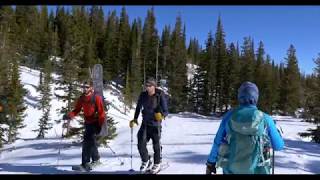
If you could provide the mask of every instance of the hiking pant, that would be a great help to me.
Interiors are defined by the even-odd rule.
[[[141,159],[143,162],[147,162],[149,158],[147,147],[147,143],[148,143],[151,138],[153,143],[154,157],[154,164],[158,164],[160,163],[162,158],[161,155],[161,146],[160,142],[161,134],[161,126],[150,126],[143,124],[140,128],[137,135],[138,139],[138,148]]]
[[[92,159],[92,161],[96,161],[100,159],[100,156],[98,150],[98,145],[96,139],[96,134],[98,134],[98,122],[90,124],[85,124],[85,128],[83,141],[82,148],[82,164],[85,164],[90,162],[90,159]]]

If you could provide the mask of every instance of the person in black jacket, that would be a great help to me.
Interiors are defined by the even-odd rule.
[[[139,97],[135,112],[134,119],[130,121],[129,128],[133,128],[135,124],[138,125],[138,121],[137,120],[139,116],[141,110],[143,107],[142,114],[142,124],[139,130],[137,135],[138,141],[138,148],[139,152],[142,162],[140,169],[140,171],[144,172],[148,170],[152,173],[156,173],[160,171],[161,155],[161,146],[160,142],[161,134],[161,123],[164,118],[168,115],[168,111],[167,104],[165,97],[164,92],[156,88],[157,86],[156,82],[153,78],[149,78],[146,82],[145,86],[147,91],[142,92]],[[147,143],[151,138],[153,143],[154,157],[153,167],[149,155],[148,156]]]

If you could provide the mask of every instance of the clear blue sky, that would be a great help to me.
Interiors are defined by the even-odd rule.
[[[300,71],[308,74],[312,73],[315,66],[313,60],[320,52],[320,6],[230,6],[187,6],[154,6],[157,28],[160,36],[163,28],[166,24],[174,27],[176,17],[179,13],[186,26],[187,43],[191,37],[196,37],[201,45],[203,46],[205,42],[209,31],[215,32],[219,13],[221,17],[226,37],[226,41],[228,44],[232,42],[238,42],[241,46],[244,37],[251,36],[254,40],[256,49],[259,41],[263,41],[265,48],[265,52],[270,55],[273,60],[277,63],[284,62],[290,44],[293,44],[296,49],[296,54],[298,59]],[[131,23],[134,18],[140,17],[143,22],[147,14],[147,10],[152,6],[132,6],[125,6]],[[111,10],[115,9],[119,16],[122,6],[112,6],[103,6],[105,11],[105,15]]]

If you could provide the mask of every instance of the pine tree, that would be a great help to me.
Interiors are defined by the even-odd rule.
[[[217,25],[217,31],[216,31],[214,43],[213,48],[213,53],[215,61],[216,71],[215,77],[216,83],[215,82],[214,101],[214,107],[218,107],[220,112],[224,111],[223,110],[223,105],[227,109],[228,104],[225,104],[227,100],[230,97],[226,97],[223,91],[227,89],[224,85],[225,85],[227,79],[229,79],[229,74],[227,74],[226,70],[227,56],[225,39],[224,38],[225,36],[222,25],[221,18],[219,17]]]
[[[261,104],[262,105],[258,107],[262,110],[270,114],[272,114],[273,106],[276,102],[277,90],[277,85],[273,78],[273,73],[270,56],[268,54],[266,57],[266,62],[263,66],[261,72],[262,70],[264,78],[260,78],[263,80],[261,86],[260,91],[259,89],[261,95],[259,95],[259,104]]]
[[[264,46],[262,40],[261,42],[260,40],[259,45],[257,52],[257,59],[255,64],[254,73],[254,81],[258,87],[259,88],[261,88],[264,81],[263,76],[264,78],[263,72],[263,68],[262,68],[264,64],[264,54],[265,56]]]
[[[267,99],[266,89],[270,84],[267,83],[267,78],[266,80],[267,74],[266,75],[267,68],[264,62],[264,54],[265,56],[264,46],[262,41],[260,41],[259,44],[258,51],[257,49],[256,62],[254,68],[254,82],[257,86],[259,90],[259,98],[258,105],[262,110],[266,111],[267,108],[266,107],[269,100],[270,102],[270,99]]]
[[[8,102],[7,104],[7,96],[5,96],[2,92],[0,95],[0,105],[1,109],[0,114],[0,148],[1,148],[6,140],[5,137],[6,127],[3,127],[6,125],[7,121],[7,108],[8,110],[7,106]]]
[[[50,116],[50,112],[51,104],[50,106],[51,96],[52,95],[51,93],[50,84],[52,80],[51,73],[51,61],[47,59],[45,63],[44,70],[43,68],[44,77],[42,81],[44,83],[40,84],[39,83],[39,88],[41,96],[39,110],[42,110],[43,113],[42,116],[39,121],[39,128],[33,131],[39,132],[38,133],[37,138],[44,138],[48,130],[52,128],[52,123],[49,121],[51,120]]]
[[[13,12],[14,13],[13,9],[9,6],[1,6],[0,9],[0,57],[1,61],[0,66],[0,95],[5,95],[7,91],[6,90],[8,79],[9,79],[8,74],[8,60],[10,56],[7,52],[9,51],[10,47],[9,48],[10,43],[10,39],[12,32],[13,28],[12,25],[15,20]]]
[[[186,62],[197,65],[199,64],[200,49],[200,46],[198,40],[195,38],[191,39],[190,40],[190,41],[188,49],[188,61]]]
[[[228,62],[226,70],[228,72],[228,76],[224,79],[225,84],[223,93],[224,92],[226,99],[225,103],[226,105],[230,105],[233,107],[237,105],[237,92],[239,81],[239,69],[240,71],[239,62],[239,55],[237,52],[235,45],[232,43],[231,43],[228,50]]]
[[[131,108],[133,100],[132,101],[131,73],[132,60],[130,56],[130,31],[129,18],[126,12],[125,6],[124,8],[123,6],[120,17],[119,27],[118,56],[119,57],[115,63],[118,70],[117,75],[118,73],[118,78],[123,82],[125,87],[123,90],[125,105]],[[126,113],[126,109],[125,107],[125,111]]]
[[[8,123],[8,142],[11,143],[15,141],[18,135],[18,129],[25,127],[23,126],[24,112],[26,108],[24,104],[23,98],[26,93],[20,81],[19,68],[19,63],[17,57],[13,54],[12,57],[11,62],[9,67],[10,71],[9,86],[8,91],[9,89],[8,98],[8,116],[9,114]]]
[[[320,54],[318,54],[318,56],[314,61],[316,65],[316,68],[314,69],[316,77],[315,78],[315,82],[316,87],[315,92],[315,102],[317,103],[315,108],[313,112],[312,113],[314,118],[314,122],[318,125],[320,122],[320,113],[319,109],[320,105],[320,95],[319,91],[320,87]],[[319,126],[318,128],[318,140],[319,138]]]
[[[119,26],[119,31],[118,35],[119,39],[118,44],[118,58],[115,63],[118,70],[117,75],[118,73],[118,75],[122,82],[123,81],[126,79],[126,72],[130,72],[129,71],[127,67],[130,63],[129,61],[131,57],[130,56],[130,31],[129,18],[126,12],[126,11],[125,7],[123,7],[121,12]]]
[[[72,9],[71,19],[72,21],[72,25],[71,27],[74,34],[75,42],[77,43],[77,47],[76,51],[78,56],[78,62],[80,66],[79,79],[81,81],[87,80],[89,76],[89,73],[88,68],[93,66],[96,60],[95,59],[94,48],[94,44],[92,36],[90,33],[89,19],[89,15],[85,8],[85,6],[73,6]]]
[[[58,90],[63,90],[66,94],[57,96],[60,99],[66,102],[66,106],[61,108],[60,111],[63,115],[64,114],[71,111],[75,102],[76,98],[80,95],[80,91],[78,90],[78,86],[77,82],[79,82],[80,62],[79,64],[80,59],[83,55],[83,48],[80,38],[79,40],[80,33],[79,35],[79,30],[74,21],[71,17],[66,15],[64,20],[67,26],[61,26],[67,29],[60,30],[66,32],[65,42],[66,44],[61,46],[64,47],[63,54],[61,62],[58,67],[59,71],[59,76],[56,83],[60,85],[60,89],[59,87]]]
[[[51,11],[49,16],[48,19],[48,48],[49,56],[57,56],[58,54],[58,38],[57,27],[55,17],[53,11]],[[56,59],[48,58],[55,63]]]
[[[184,110],[186,105],[186,99],[187,91],[186,93],[187,83],[187,77],[186,72],[187,74],[186,61],[186,50],[184,36],[182,29],[182,24],[180,15],[176,19],[175,27],[171,37],[171,52],[170,59],[168,63],[169,71],[168,81],[169,89],[169,93],[171,94],[170,103],[170,112],[179,112]]]
[[[1,61],[1,66],[2,66],[0,71],[1,75],[0,81],[4,86],[0,88],[1,90],[1,100],[4,107],[4,111],[1,117],[1,122],[2,126],[0,130],[1,141],[0,146],[4,140],[5,141],[11,143],[15,141],[18,136],[18,129],[24,127],[23,123],[24,113],[26,108],[23,101],[23,96],[25,95],[25,91],[20,81],[19,67],[21,55],[19,57],[18,48],[20,48],[16,46],[18,39],[16,35],[18,31],[16,22],[14,17],[14,13],[11,7],[1,7],[0,12],[0,21],[1,45],[0,49]],[[7,139],[2,139],[4,138],[3,134],[6,134]],[[5,128],[3,128],[4,126],[5,123]]]
[[[38,28],[39,27],[38,31],[39,41],[38,50],[40,50],[36,53],[37,55],[37,65],[41,68],[43,68],[45,64],[49,57],[49,28],[48,15],[48,11],[46,6],[42,6],[41,9]]]
[[[12,39],[14,36],[14,27],[15,21],[14,12],[11,6],[1,6],[0,9],[0,65],[0,104],[1,108],[0,115],[0,148],[7,141],[5,138],[5,133],[7,132],[7,128],[4,126],[7,126],[8,120],[8,94],[9,92],[8,87],[9,89],[8,83],[10,75],[9,72],[9,59],[11,59],[12,54],[10,54],[14,51],[11,51]]]
[[[104,20],[104,14],[103,10],[101,6],[92,6],[91,8],[89,20],[91,34],[92,38],[92,42],[94,46],[93,49],[94,55],[94,59],[98,59],[97,60],[99,63],[103,58],[103,54],[104,38],[105,27]]]
[[[313,91],[317,88],[316,83],[316,77],[314,73],[310,75],[305,75],[301,77],[302,83],[303,88],[304,86],[304,98],[302,101],[302,106],[304,110],[302,116],[303,119],[308,122],[312,122],[312,116],[311,112],[314,107],[315,102],[314,99],[315,99],[314,96],[315,91]]]
[[[306,77],[305,84],[305,90],[304,115],[304,119],[309,122],[313,122],[317,127],[314,129],[308,129],[309,132],[305,133],[300,133],[301,136],[311,136],[313,141],[317,143],[320,143],[320,110],[320,102],[320,95],[319,91],[320,85],[320,52],[317,57],[314,61],[316,65],[314,69],[314,74],[313,74],[308,77]]]
[[[131,96],[133,101],[134,101],[139,98],[138,97],[141,91],[143,85],[142,84],[141,68],[141,63],[142,65],[141,58],[141,33],[142,35],[141,21],[139,18],[138,20],[134,20],[131,30],[131,43],[130,41],[131,49],[131,60],[129,64],[130,74],[130,80],[129,82],[131,87]]]
[[[131,85],[130,80],[131,82],[130,76],[131,72],[130,74],[130,67],[128,64],[127,68],[126,77],[126,82],[123,95],[124,94],[125,114],[126,114],[128,108],[132,109],[132,103],[133,101],[131,93],[132,91]]]
[[[187,63],[192,66],[195,67],[194,72],[189,72],[188,70],[188,73],[193,73],[193,76],[189,78],[188,76],[188,95],[187,105],[188,111],[198,112],[198,108],[196,107],[198,103],[198,94],[197,96],[198,90],[198,83],[200,83],[200,77],[198,73],[197,75],[198,71],[200,74],[200,67],[198,66],[200,55],[200,47],[196,38],[192,38],[194,39],[190,39],[189,48],[188,46],[187,55]]]
[[[251,83],[254,79],[253,80],[254,66],[254,55],[253,40],[251,40],[251,37],[245,37],[244,40],[242,48],[241,61],[240,80],[240,82],[251,81]]]
[[[117,75],[118,70],[116,66],[115,67],[115,63],[118,59],[118,32],[117,30],[119,25],[119,21],[116,15],[116,11],[112,11],[108,16],[106,30],[104,38],[105,38],[104,42],[105,41],[103,49],[103,63],[102,63],[104,71],[103,73],[104,75],[104,79],[109,81],[113,79],[114,80]]]
[[[60,57],[61,57],[65,54],[64,50],[65,52],[66,39],[68,32],[67,33],[68,26],[68,22],[69,16],[67,12],[65,10],[63,6],[58,6],[56,12],[56,17],[55,22],[57,27],[58,43],[58,51],[57,55]]]
[[[98,139],[98,144],[101,145],[105,145],[105,146],[110,142],[108,141],[113,139],[117,136],[116,129],[117,131],[116,126],[117,122],[115,122],[115,121],[112,117],[108,116],[107,118],[108,126],[108,135],[105,137]]]
[[[158,41],[159,39],[157,30],[155,26],[156,22],[156,21],[153,8],[150,9],[152,10],[148,10],[146,20],[145,18],[142,36],[141,54],[143,63],[143,72],[145,72],[144,79],[144,81],[146,77],[155,77],[156,69],[156,61]]]
[[[281,107],[281,101],[282,99],[280,98],[282,94],[282,81],[284,74],[284,64],[282,63],[278,64],[280,65],[275,65],[274,61],[272,62],[273,72],[274,75],[273,80],[277,83],[275,83],[277,88],[276,95],[276,101],[275,105],[273,109],[280,111]]]
[[[200,94],[204,94],[203,100],[201,105],[203,110],[203,114],[208,115],[212,112],[216,110],[216,106],[214,106],[214,100],[215,102],[214,95],[214,89],[216,81],[215,77],[216,73],[215,58],[214,60],[213,49],[213,39],[212,34],[213,33],[209,32],[207,41],[206,42],[206,48],[203,53],[200,64],[199,63],[200,68],[199,71],[204,74],[203,82],[205,86],[204,87],[201,91],[204,92]]]
[[[300,74],[299,70],[298,63],[295,53],[296,51],[293,45],[290,45],[290,46],[287,53],[288,57],[286,59],[286,66],[282,80],[282,86],[280,94],[281,93],[280,98],[281,96],[281,109],[286,113],[293,115],[296,109],[300,106],[300,102],[299,101],[301,96],[300,87],[301,89],[300,80]]]
[[[165,26],[162,32],[161,40],[159,50],[159,76],[162,78],[167,78],[168,76],[168,61],[170,57],[170,26],[165,25]]]
[[[17,49],[17,50],[21,56],[22,63],[32,67],[32,68],[36,68],[41,62],[41,59],[39,59],[40,45],[39,47],[40,41],[40,35],[39,37],[40,29],[39,24],[40,17],[37,6],[17,6],[16,9],[16,13],[17,31],[16,36],[18,44]]]

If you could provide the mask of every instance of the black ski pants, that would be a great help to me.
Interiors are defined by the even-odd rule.
[[[148,151],[147,148],[147,143],[148,143],[150,139],[152,139],[154,154],[154,163],[156,164],[160,163],[162,158],[161,155],[161,146],[160,142],[161,134],[161,126],[151,126],[143,124],[142,124],[139,130],[137,135],[138,139],[138,148],[140,155],[142,161],[144,162],[148,161],[149,157]]]
[[[100,156],[98,150],[97,137],[96,137],[99,132],[98,122],[90,124],[85,124],[85,128],[83,141],[82,146],[82,164],[85,164],[90,162],[90,159],[92,159],[92,161],[96,161],[100,159]]]

